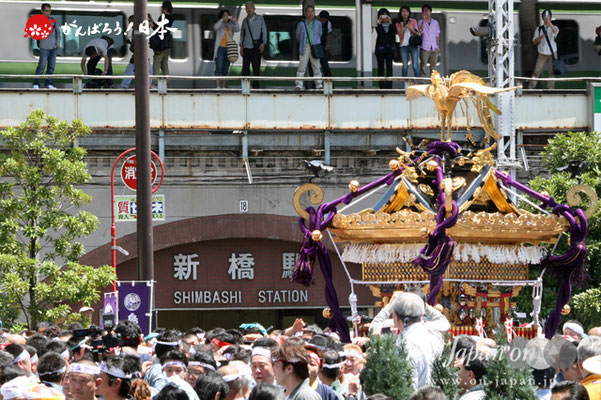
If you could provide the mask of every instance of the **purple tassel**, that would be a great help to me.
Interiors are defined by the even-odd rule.
[[[584,262],[587,252],[586,246],[583,241],[574,246],[571,246],[565,254],[558,256],[552,256],[542,261],[542,266],[550,269],[551,271],[560,272],[561,283],[559,288],[555,307],[547,319],[545,327],[545,337],[550,340],[557,330],[561,321],[561,312],[565,304],[567,304],[571,296],[571,292],[572,280],[574,272],[579,273],[584,267]]]

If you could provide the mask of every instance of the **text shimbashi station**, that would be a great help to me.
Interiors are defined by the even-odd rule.
[[[327,306],[325,298],[325,286],[319,267],[315,272],[315,284],[308,287],[290,281],[302,237],[298,233],[298,223],[297,218],[262,214],[240,214],[197,218],[159,225],[155,226],[155,307],[159,324],[186,329],[193,326],[210,327],[216,326],[233,327],[240,323],[255,320],[267,326],[283,326],[293,322],[295,317],[300,316],[309,322],[317,321],[324,325],[322,311]],[[350,284],[341,264],[335,259],[333,274],[340,305],[348,309],[348,297],[350,293]],[[136,280],[137,259],[134,254],[128,258],[119,254],[117,272],[120,280]],[[360,307],[373,307],[375,300],[367,287],[356,288]],[[135,248],[135,234],[121,239],[128,248]],[[360,265],[348,265],[353,276],[360,276]],[[101,265],[99,261],[89,260],[88,263]],[[161,241],[167,242],[161,247]]]

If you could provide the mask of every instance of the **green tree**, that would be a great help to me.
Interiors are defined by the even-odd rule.
[[[571,301],[575,319],[582,323],[586,330],[597,326],[601,326],[601,288],[592,288],[572,297]]]
[[[415,373],[413,368],[408,360],[408,356],[403,339],[397,343],[397,336],[392,334],[387,334],[379,336],[370,336],[369,346],[367,352],[367,359],[364,371],[362,371],[363,385],[366,394],[370,395],[378,393],[383,393],[391,397],[396,400],[402,400],[409,399],[413,392],[413,381],[412,377]]]
[[[601,199],[601,133],[570,132],[565,134],[558,134],[550,140],[542,154],[545,168],[551,173],[546,176],[541,174],[529,182],[530,187],[540,192],[545,190],[559,203],[565,203],[567,190],[580,182],[593,188]],[[601,285],[601,210],[598,209],[592,217],[588,218],[589,230],[586,242],[588,252],[585,263],[585,267],[588,276],[587,287],[573,286],[573,295],[589,287],[597,287]],[[545,276],[541,317],[545,318],[554,307],[559,283],[555,277]],[[584,168],[575,178],[571,178],[571,173],[567,171],[560,172],[556,170],[574,161],[586,163]],[[518,304],[521,309],[528,310],[532,308],[531,288],[523,289],[518,299]],[[566,235],[562,235],[554,254],[560,254],[566,251],[568,244]],[[537,279],[541,272],[540,267],[531,269],[531,278]],[[581,208],[586,209],[591,202],[586,195],[582,195],[584,202]],[[567,315],[568,320],[574,316]]]
[[[100,299],[100,288],[107,286],[115,277],[110,265],[96,268],[79,264],[77,260],[84,252],[84,246],[78,240],[94,231],[98,223],[98,218],[80,208],[91,201],[91,197],[76,186],[89,182],[90,178],[84,158],[86,149],[74,145],[75,138],[86,136],[90,130],[80,121],[67,122],[45,115],[43,111],[37,110],[31,113],[23,124],[18,127],[0,131],[3,152],[0,157],[0,316],[5,325],[12,324],[22,314],[31,329],[41,320],[61,321],[71,317],[71,303],[81,302],[88,305]]]
[[[485,362],[485,367],[486,371],[483,377],[483,386],[487,400],[537,400],[538,396],[536,392],[536,388],[533,384],[533,371],[528,365],[526,352],[520,350],[517,354],[513,353],[516,348],[519,350],[520,346],[513,347],[508,343],[504,328],[498,326],[494,331],[497,344],[497,352],[492,358]]]

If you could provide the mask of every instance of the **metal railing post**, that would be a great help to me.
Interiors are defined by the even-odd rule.
[[[76,94],[81,94],[83,90],[83,80],[81,77],[77,76],[73,76],[73,81],[72,79],[73,85],[73,93]]]
[[[165,77],[162,77],[158,78],[158,93],[161,94],[166,94],[167,92],[167,78]]]
[[[244,95],[250,95],[251,89],[251,82],[249,78],[242,78],[241,83],[241,93]]]
[[[324,95],[332,95],[333,93],[333,81],[329,79],[326,78],[324,81],[324,85],[323,89],[324,91]]]

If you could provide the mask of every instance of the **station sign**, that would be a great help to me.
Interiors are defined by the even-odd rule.
[[[260,238],[233,238],[204,241],[179,245],[161,250],[155,251],[155,265],[161,267],[155,269],[156,290],[155,295],[155,308],[161,310],[253,309],[316,308],[327,307],[325,282],[318,263],[315,264],[315,283],[309,287],[290,281],[298,258],[298,243]],[[333,259],[333,280],[341,306],[347,306],[350,292],[350,283],[339,261]],[[373,297],[368,287],[361,285],[355,285],[359,306],[373,306],[377,299]],[[119,265],[119,279],[128,279],[130,271],[135,271],[136,260],[130,260]],[[356,264],[348,264],[351,276],[361,276],[361,266]]]

